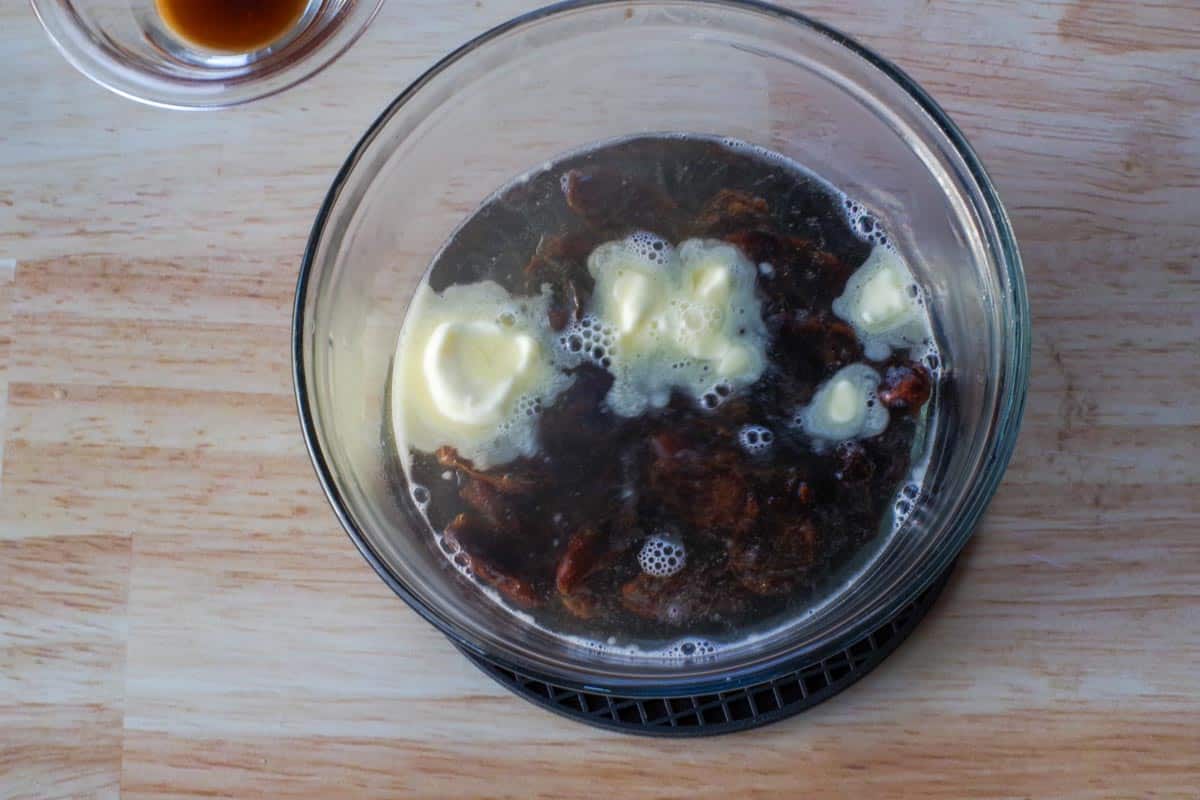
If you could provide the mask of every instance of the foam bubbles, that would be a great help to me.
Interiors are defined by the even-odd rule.
[[[686,563],[686,551],[683,545],[674,538],[665,534],[656,534],[647,538],[638,555],[638,560],[643,572],[658,577],[667,577],[678,573]]]
[[[659,651],[662,658],[673,660],[686,660],[705,657],[713,655],[720,649],[720,645],[706,639],[691,638],[681,640]]]
[[[702,408],[710,411],[715,410],[721,406],[732,394],[733,389],[727,382],[718,382],[705,391],[699,398],[699,403]]]
[[[516,406],[516,414],[514,419],[507,422],[510,426],[519,421],[521,417],[534,417],[541,413],[543,405],[541,397],[535,394],[524,394],[518,400]]]
[[[564,638],[585,651],[599,655],[615,655],[675,662],[709,659],[729,646],[722,643],[699,637],[687,637],[658,648],[644,649],[634,644],[623,644],[615,637],[609,637],[604,641],[567,635]]]
[[[470,565],[470,561],[466,554],[462,551],[458,544],[447,538],[441,532],[436,532],[434,537],[437,544],[455,570],[468,579],[473,579],[474,575]],[[481,590],[491,588],[480,585]]]
[[[878,217],[864,206],[856,201],[843,195],[843,207],[845,211],[847,221],[851,229],[857,236],[865,241],[881,246],[890,246],[890,242],[886,232]]]
[[[639,231],[630,235],[626,241],[629,248],[635,253],[650,263],[662,266],[669,264],[674,260],[674,248],[664,239],[652,233]]]
[[[926,498],[926,493],[923,487],[926,471],[928,467],[928,457],[912,465],[907,482],[894,496],[891,528],[893,534],[899,531],[912,516]]]
[[[774,434],[770,429],[760,425],[749,424],[742,427],[738,433],[738,440],[741,447],[749,453],[755,455],[760,454],[769,450],[774,441]]]
[[[593,314],[586,314],[580,320],[572,321],[559,335],[557,341],[557,355],[561,368],[571,368],[587,361],[607,370],[611,366],[616,344],[616,332]]]

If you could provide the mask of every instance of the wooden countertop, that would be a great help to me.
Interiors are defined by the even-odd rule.
[[[1200,374],[1198,362],[1200,123],[1200,6],[1193,2],[926,0],[803,3],[805,9],[890,56],[930,89],[966,131],[1006,199],[1024,253],[1034,317],[1033,375],[1025,426],[1009,473],[949,589],[913,638],[872,675],[832,702],[781,724],[747,734],[702,741],[653,741],[596,731],[536,709],[492,683],[387,590],[350,545],[322,496],[297,430],[289,367],[289,317],[297,265],[313,215],[340,161],[383,105],[441,53],[529,6],[517,0],[392,0],[363,41],[331,69],[294,91],[227,114],[186,114],[147,109],[100,90],[67,66],[21,2],[0,5],[0,645],[0,798],[159,797],[800,797],[1200,798]]]

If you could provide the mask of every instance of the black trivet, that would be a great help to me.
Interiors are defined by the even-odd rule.
[[[560,687],[534,676],[519,673],[470,653],[465,653],[482,671],[513,692],[546,709],[575,720],[603,728],[639,735],[681,737],[715,735],[749,729],[780,720],[819,704],[847,688],[883,661],[911,632],[930,609],[954,569],[952,564],[923,594],[869,634],[843,650],[821,660],[788,670],[771,679],[740,689],[706,695],[654,698],[632,698]]]

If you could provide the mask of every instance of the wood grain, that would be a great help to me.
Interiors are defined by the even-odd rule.
[[[340,161],[380,108],[438,55],[530,5],[516,0],[392,1],[364,39],[337,65],[292,92],[226,114],[174,114],[141,107],[101,91],[76,74],[52,49],[26,6],[0,6],[0,361],[0,798],[407,796],[532,798],[855,796],[1113,798],[1200,798],[1200,374],[1196,369],[1200,161],[1200,6],[1190,1],[874,0],[796,4],[890,56],[934,93],[971,138],[1007,202],[1024,254],[1034,317],[1033,377],[1025,426],[1010,471],[948,592],[908,644],[847,694],[791,721],[737,737],[691,742],[644,741],[591,730],[539,711],[494,686],[391,594],[353,551],[324,502],[297,433],[289,376],[289,313],[296,268],[314,212]]]

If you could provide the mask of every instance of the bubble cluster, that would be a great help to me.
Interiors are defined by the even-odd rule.
[[[542,408],[542,399],[535,395],[524,395],[517,401],[517,407],[518,415],[522,414],[527,417],[535,416],[541,412]]]
[[[666,577],[678,573],[684,566],[686,562],[686,551],[682,544],[673,538],[662,534],[657,534],[647,538],[638,555],[639,564],[645,573],[658,577]]]
[[[704,409],[711,410],[717,410],[732,393],[732,388],[728,383],[720,382],[702,394],[700,400],[701,405]]]
[[[939,381],[946,367],[938,344],[932,337],[926,336],[921,341],[914,344],[909,351],[909,358],[923,365],[929,372],[935,384]]]
[[[662,657],[669,659],[689,659],[714,655],[720,646],[706,639],[684,639],[660,651]]]
[[[910,481],[898,492],[893,506],[892,525],[893,533],[899,531],[917,507],[923,495],[920,485],[914,481]]]
[[[674,249],[670,243],[655,234],[644,231],[638,231],[630,235],[626,241],[631,250],[639,256],[650,262],[661,266],[670,263],[674,258]]]
[[[703,638],[685,638],[660,648],[644,649],[632,643],[621,644],[616,637],[610,637],[605,641],[567,635],[563,637],[579,648],[597,655],[620,655],[669,661],[684,661],[698,659],[706,659],[718,653],[726,645]]]
[[[677,321],[680,333],[684,335],[691,333],[702,333],[714,327],[723,320],[726,310],[709,305],[699,305],[684,299],[674,298],[669,301],[668,306],[674,317]]]
[[[891,246],[888,236],[877,216],[856,201],[843,195],[843,207],[846,213],[847,222],[854,233],[861,239],[872,244],[889,247]]]
[[[743,449],[752,454],[759,454],[769,450],[774,440],[774,434],[770,429],[760,425],[750,424],[742,427],[738,433],[738,441]]]
[[[606,369],[610,368],[616,351],[616,342],[615,333],[611,327],[603,323],[594,314],[586,314],[582,319],[574,321],[563,330],[558,339],[559,353],[564,367],[572,367],[584,362],[589,362]]]
[[[514,413],[497,424],[496,428],[498,436],[512,435],[514,433],[523,433],[522,429],[528,426],[533,419],[541,413],[543,406],[541,398],[535,395],[522,395],[515,403]]]
[[[439,547],[456,570],[465,577],[470,579],[474,577],[470,564],[470,560],[457,544],[440,533],[436,533],[434,538]]]

